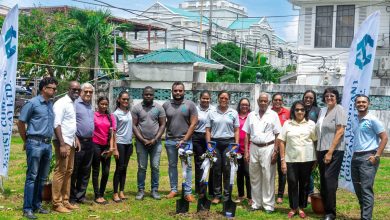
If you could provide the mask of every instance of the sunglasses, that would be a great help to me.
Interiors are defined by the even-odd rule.
[[[305,109],[303,108],[297,108],[296,107],[295,112],[305,112]]]
[[[93,91],[84,91],[85,94],[93,94]]]
[[[58,89],[55,87],[46,86],[45,88],[52,89],[54,91],[56,91]]]

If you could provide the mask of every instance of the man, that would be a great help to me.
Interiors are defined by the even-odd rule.
[[[161,137],[164,131],[166,122],[166,117],[165,112],[161,105],[154,102],[154,89],[148,85],[143,91],[143,101],[132,108],[133,127],[133,131],[136,137],[136,147],[138,162],[137,182],[138,186],[138,192],[136,196],[136,200],[142,200],[144,197],[145,181],[148,159],[148,155],[150,156],[151,172],[151,197],[158,200],[161,198],[158,192],[159,182],[159,171],[161,151],[162,151]]]
[[[53,104],[51,100],[53,98],[56,91],[58,82],[53,77],[45,77],[40,81],[39,86],[40,95],[37,96],[29,100],[23,107],[20,114],[18,122],[18,129],[24,144],[24,149],[26,150],[27,162],[27,169],[24,193],[23,216],[29,219],[37,219],[33,212],[44,214],[50,213],[47,210],[43,209],[41,203],[42,189],[48,175],[52,153],[51,139],[54,132],[54,121]]]
[[[252,198],[253,202],[252,206],[252,210],[259,210],[262,206],[267,213],[272,213],[274,210],[274,194],[275,164],[270,162],[273,160],[276,161],[277,154],[278,150],[274,143],[276,138],[281,130],[281,125],[278,116],[275,112],[268,108],[270,97],[268,93],[261,93],[257,101],[259,108],[258,112],[254,111],[249,114],[245,123],[243,126],[242,130],[246,132],[245,143],[245,152],[244,157],[249,163],[249,171],[252,190]],[[248,149],[248,144],[250,140],[250,152]]]
[[[81,93],[79,98],[75,101],[76,117],[76,125],[77,129],[76,134],[76,147],[79,147],[79,152],[75,152],[74,167],[71,179],[70,200],[71,204],[79,203],[83,204],[88,203],[85,196],[91,172],[92,161],[93,157],[94,148],[92,141],[92,137],[94,129],[94,112],[91,104],[94,88],[90,83],[84,83],[81,87]]]
[[[75,144],[76,124],[76,115],[74,102],[79,96],[81,90],[79,82],[71,81],[66,95],[58,100],[54,105],[53,108],[55,116],[54,127],[55,136],[53,141],[55,152],[56,163],[53,175],[52,188],[52,194],[53,210],[62,213],[68,213],[75,209],[80,208],[76,205],[72,205],[69,201],[70,193],[70,184],[74,163]]]
[[[276,112],[278,116],[282,127],[284,123],[284,122],[288,120],[290,117],[290,111],[287,109],[283,107],[283,98],[282,94],[278,93],[275,93],[272,97],[272,110]],[[277,160],[278,180],[278,184],[277,203],[279,204],[283,203],[283,198],[286,182],[286,175],[282,173],[281,166],[281,159],[279,154],[277,154]],[[279,148],[279,143],[278,139],[275,144],[277,148],[278,150]]]
[[[360,94],[356,96],[355,102],[355,106],[358,112],[358,118],[359,120],[358,127],[354,128],[353,157],[351,163],[351,174],[355,192],[358,198],[361,212],[361,219],[366,220],[372,219],[372,215],[374,204],[374,195],[373,188],[375,176],[380,162],[380,158],[388,140],[388,136],[382,123],[379,119],[369,112],[370,99],[366,95]]]
[[[171,191],[167,196],[167,198],[172,198],[176,196],[178,191],[178,172],[177,168],[178,158],[178,148],[182,146],[185,143],[189,143],[192,150],[192,144],[191,137],[197,124],[198,116],[196,105],[191,101],[183,99],[185,90],[183,82],[175,82],[172,86],[172,99],[164,103],[163,107],[166,113],[167,118],[166,141],[165,143],[168,157],[169,167],[169,175]],[[186,201],[193,202],[195,201],[191,189],[192,183],[192,172],[191,159],[186,170],[186,176],[184,193]]]

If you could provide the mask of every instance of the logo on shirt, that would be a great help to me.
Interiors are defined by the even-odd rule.
[[[151,112],[154,117],[157,117],[159,113],[159,110],[157,108],[153,108]]]
[[[181,107],[181,111],[182,113],[186,113],[187,112],[187,108],[186,105],[182,105]]]
[[[232,114],[228,114],[228,118],[232,120],[234,120],[234,116]]]

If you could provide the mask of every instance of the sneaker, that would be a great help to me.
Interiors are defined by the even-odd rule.
[[[169,199],[176,197],[175,196],[178,194],[176,192],[172,191],[165,197]]]
[[[184,197],[186,201],[191,202],[191,203],[196,201],[195,200],[195,199],[193,195],[192,194],[188,194],[190,195],[187,195]]]
[[[42,208],[41,206],[40,208],[39,208],[35,210],[34,209],[34,213],[44,214],[48,214],[51,212],[47,210]]]
[[[72,205],[71,203],[64,203],[64,207],[70,210],[75,210],[80,208],[75,204]]]
[[[28,219],[37,219],[37,215],[36,217],[32,211],[24,211],[23,213],[23,217],[27,218]]]
[[[152,190],[151,195],[152,198],[156,200],[160,200],[161,198],[161,197],[157,190]]]
[[[68,209],[61,205],[59,206],[58,206],[52,209],[55,211],[61,213],[69,213],[72,211]]]
[[[143,200],[144,196],[144,190],[139,190],[135,198],[137,199],[135,200]]]

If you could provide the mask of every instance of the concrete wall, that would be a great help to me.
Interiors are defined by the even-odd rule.
[[[130,63],[129,66],[129,80],[157,81],[161,81],[168,82],[176,81],[193,82],[193,63],[185,64],[154,64]]]

